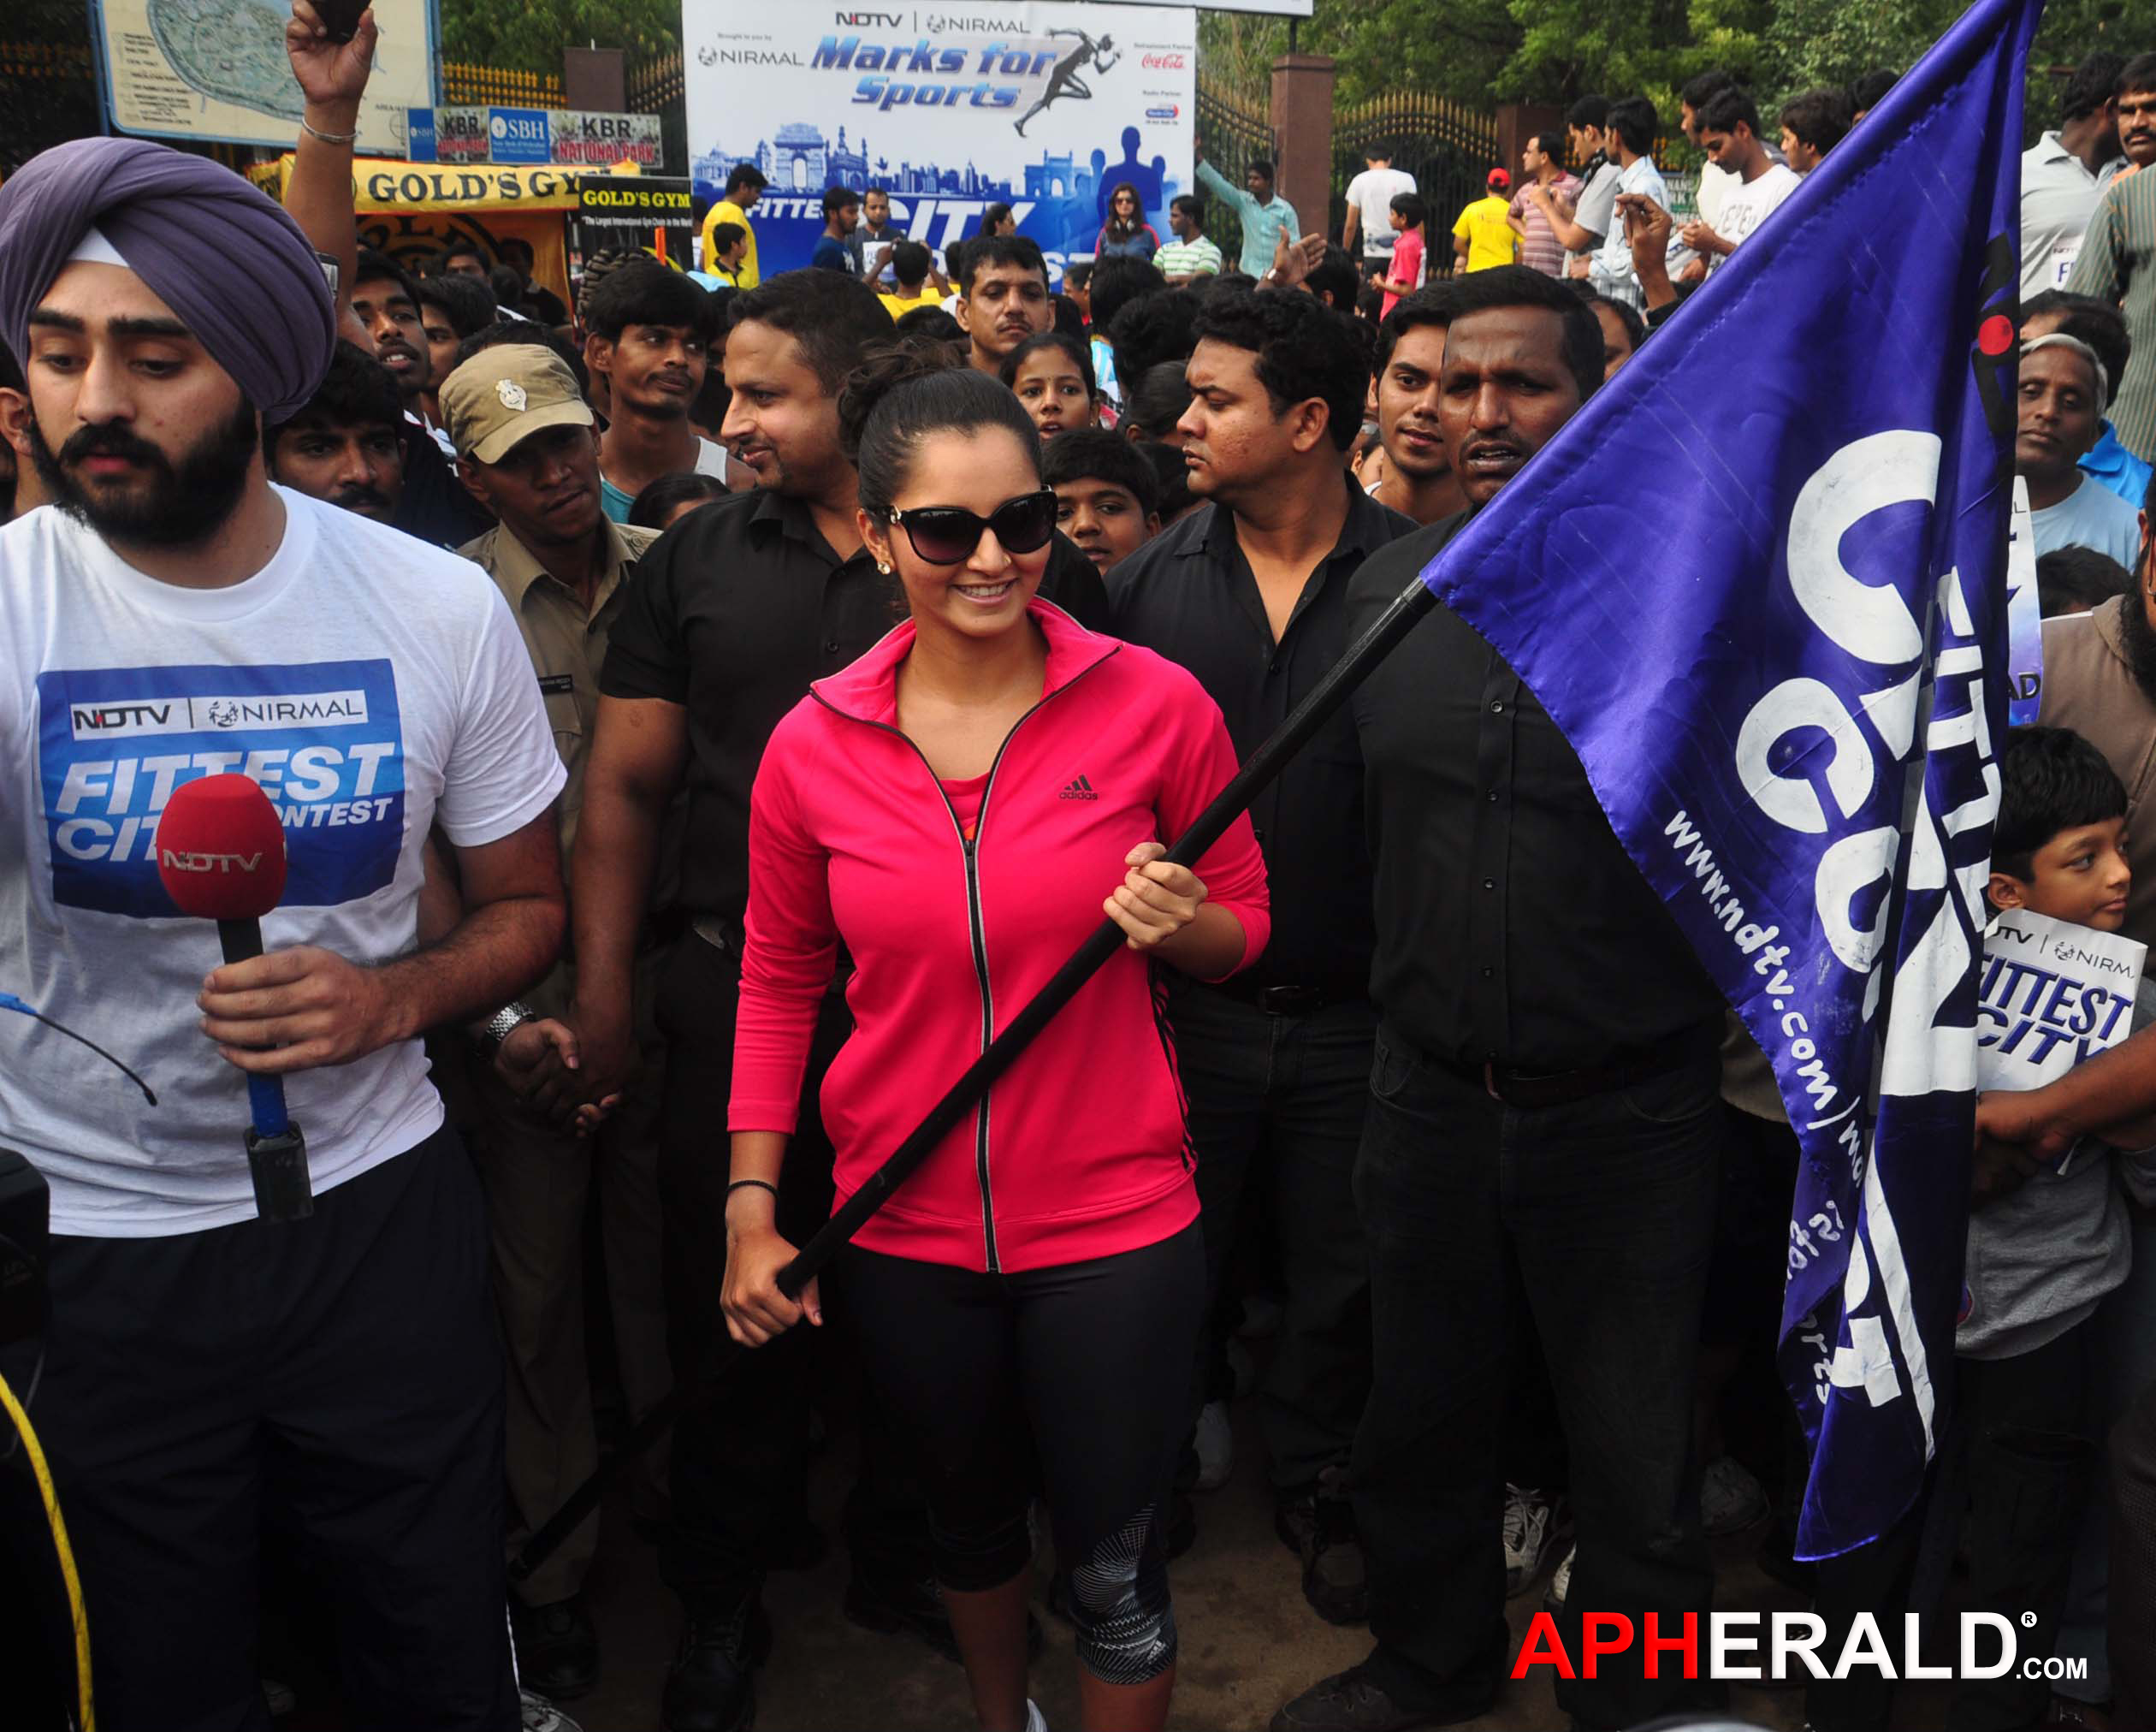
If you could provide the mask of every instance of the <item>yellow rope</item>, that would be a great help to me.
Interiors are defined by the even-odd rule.
[[[0,1401],[24,1444],[39,1489],[68,1599],[73,1626],[77,1681],[78,1722],[81,1732],[95,1732],[88,1624],[75,1563],[56,1492],[41,1445],[25,1411],[3,1377],[0,1377]]]

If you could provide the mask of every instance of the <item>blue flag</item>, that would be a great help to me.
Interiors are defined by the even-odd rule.
[[[1771,1059],[1803,1149],[1787,1249],[1782,1367],[1813,1447],[1798,1554],[1828,1557],[1877,1537],[1913,1503],[1946,1415],[1968,1208],[1975,1058],[1975,985],[2005,703],[2005,549],[2011,489],[2018,198],[2024,64],[2040,0],[1981,0],[1424,574],[1426,583],[1520,673],[1573,745],[1614,828]]]

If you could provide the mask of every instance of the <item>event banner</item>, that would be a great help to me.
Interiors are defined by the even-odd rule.
[[[770,183],[752,216],[763,275],[807,264],[823,222],[821,196],[832,184],[889,192],[895,226],[936,250],[976,234],[990,203],[1007,204],[1059,282],[1064,261],[1093,257],[1111,191],[1123,182],[1137,188],[1148,221],[1165,240],[1168,200],[1190,189],[1194,133],[1195,13],[1186,8],[996,0],[926,8],[886,0],[875,10],[808,0],[777,7],[767,0],[684,0],[684,37],[690,157],[699,211],[720,197],[733,165],[753,162]]]
[[[288,9],[253,0],[92,0],[93,24],[108,112],[116,130],[155,137],[289,147],[297,137],[303,103],[283,45]],[[404,154],[408,109],[434,103],[437,19],[430,0],[373,0],[380,35],[373,71],[358,122],[361,152]]]

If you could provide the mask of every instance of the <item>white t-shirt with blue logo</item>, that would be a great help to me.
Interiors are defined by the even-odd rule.
[[[415,948],[422,842],[435,823],[460,847],[499,841],[547,810],[565,778],[527,654],[500,592],[477,566],[370,520],[281,489],[287,531],[270,564],[240,584],[210,590],[178,588],[136,572],[81,525],[48,507],[0,529],[0,987],[113,1052],[147,1079],[157,1106],[92,1053],[26,1017],[0,1011],[0,1144],[20,1149],[49,1180],[54,1232],[121,1237],[190,1232],[255,1218],[244,1138],[250,1118],[245,1078],[199,1030],[196,995],[222,956],[213,922],[177,916],[161,887],[152,847],[157,821],[175,786],[205,774],[237,770],[261,784],[285,823],[289,872],[282,905],[261,922],[265,949],[315,943],[358,962],[382,961]],[[420,1044],[412,1041],[346,1065],[287,1076],[287,1101],[305,1134],[317,1195],[416,1145],[444,1120]]]

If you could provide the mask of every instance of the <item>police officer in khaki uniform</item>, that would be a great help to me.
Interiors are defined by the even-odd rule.
[[[617,1114],[578,1126],[553,1103],[572,1038],[557,1018],[573,994],[572,964],[566,959],[523,1003],[506,1007],[477,1037],[492,1067],[478,1080],[480,1122],[471,1142],[490,1203],[495,1285],[508,1351],[507,1473],[512,1506],[512,1551],[596,1468],[597,1456],[583,1329],[583,1231],[592,1183],[598,1181],[608,1295],[623,1390],[636,1415],[650,1408],[671,1385],[660,1277],[654,1088],[639,1088]],[[595,420],[566,363],[543,347],[500,345],[457,366],[439,389],[442,413],[465,488],[498,519],[498,526],[459,550],[489,572],[506,600],[528,650],[569,779],[558,806],[564,860],[573,846],[598,695],[598,673],[637,559],[658,532],[611,523],[601,511]],[[515,1620],[521,1677],[541,1694],[568,1699],[588,1690],[597,1678],[598,1642],[581,1587],[598,1540],[595,1513],[518,1591]],[[654,1075],[661,1058],[641,970],[637,1011],[646,1073]],[[654,1516],[666,1468],[656,1454],[641,1464],[647,1515]]]

